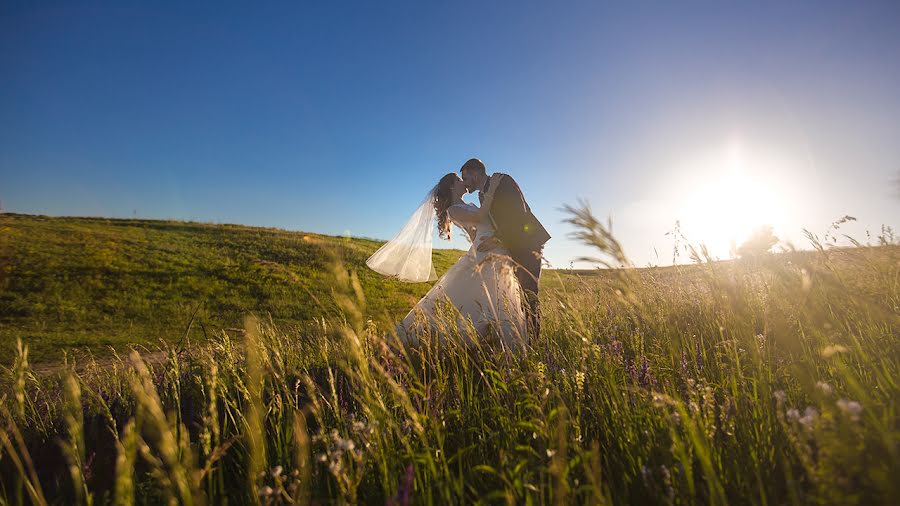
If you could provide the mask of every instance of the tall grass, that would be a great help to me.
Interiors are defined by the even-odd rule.
[[[247,317],[242,343],[220,331],[204,344],[182,351],[170,349],[163,364],[147,364],[138,354],[76,374],[71,367],[58,379],[30,374],[24,345],[11,369],[5,369],[0,461],[3,471],[1,495],[6,503],[134,503],[292,504],[324,503],[421,504],[495,503],[518,504],[891,504],[900,499],[898,446],[900,257],[897,247],[833,249],[811,237],[818,250],[729,263],[709,262],[695,249],[699,265],[645,270],[623,269],[576,275],[550,273],[544,283],[542,335],[517,354],[483,345],[465,346],[455,335],[455,315],[446,314],[445,336],[423,335],[420,347],[405,349],[390,330],[392,322],[373,319],[357,278],[334,257],[334,300],[344,316],[321,320],[289,333],[261,317]],[[606,227],[584,208],[569,209],[582,238],[618,265],[628,260]]]

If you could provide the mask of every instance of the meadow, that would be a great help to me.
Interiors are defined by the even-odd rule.
[[[694,265],[642,269],[617,268],[580,272],[548,271],[542,280],[543,329],[522,354],[486,345],[470,348],[424,335],[424,346],[404,350],[390,332],[392,324],[427,286],[399,285],[372,277],[360,264],[378,243],[267,230],[193,224],[16,217],[2,217],[4,239],[20,233],[18,241],[4,241],[3,311],[3,350],[13,349],[0,378],[0,501],[9,504],[572,504],[896,504],[900,498],[900,424],[900,320],[900,248],[891,234],[882,234],[877,244],[838,249],[827,236],[809,235],[811,250],[716,263],[686,244]],[[67,336],[42,332],[55,318],[78,322],[85,337],[95,331],[110,343],[81,338],[90,345],[115,344],[113,358],[68,355],[53,373],[35,373],[30,349],[49,361]],[[609,229],[583,209],[571,213],[581,240],[596,247],[600,258],[616,266],[628,261]],[[146,322],[153,334],[118,336],[128,321]],[[232,303],[204,302],[205,330],[196,328],[199,299]],[[440,252],[439,270],[446,269],[458,252]],[[148,363],[141,355],[159,349],[164,359]],[[47,269],[71,261],[85,270]],[[90,227],[109,241],[85,240]],[[57,306],[71,296],[76,300],[65,311]],[[43,295],[30,300],[29,285]],[[145,344],[128,351],[130,340]]]
[[[356,271],[372,312],[401,318],[428,289],[427,285],[392,281],[365,268],[364,261],[382,243],[366,239],[335,237],[267,228],[157,220],[77,218],[0,214],[0,365],[11,365],[17,338],[29,343],[32,362],[59,363],[65,350],[109,356],[110,348],[122,350],[133,344],[155,345],[160,341],[203,340],[215,329],[241,329],[244,316],[250,312],[272,317],[284,327],[306,324],[317,318],[336,318],[339,312],[330,294],[332,253],[339,254],[341,263]],[[442,273],[463,253],[455,250],[434,250],[435,268]]]

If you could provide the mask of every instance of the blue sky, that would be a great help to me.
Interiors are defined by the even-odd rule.
[[[267,226],[390,239],[438,178],[474,156],[519,180],[534,211],[554,236],[545,252],[553,265],[563,267],[586,250],[569,241],[560,206],[588,198],[597,214],[613,217],[614,229],[637,264],[671,262],[672,240],[664,234],[679,220],[689,239],[709,242],[721,257],[755,225],[772,222],[780,236],[802,246],[800,227],[819,231],[845,213],[860,219],[849,231],[864,240],[864,230],[900,224],[900,119],[900,2],[659,2],[390,2],[265,4],[129,2],[92,3],[4,2],[0,8],[0,198],[4,211],[61,215],[170,218]]]

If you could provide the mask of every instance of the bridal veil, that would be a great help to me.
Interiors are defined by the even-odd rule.
[[[434,215],[434,195],[437,187],[435,186],[428,194],[407,222],[396,236],[385,244],[366,260],[366,264],[376,272],[408,282],[423,282],[437,279],[437,275],[433,265],[432,258]]]

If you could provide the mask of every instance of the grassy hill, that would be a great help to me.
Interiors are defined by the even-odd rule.
[[[382,244],[374,240],[334,237],[268,228],[155,220],[53,217],[0,213],[0,357],[3,364],[10,363],[17,337],[28,342],[35,360],[57,360],[65,349],[88,347],[95,350],[132,343],[152,343],[160,339],[179,341],[196,309],[197,315],[191,336],[202,336],[205,329],[237,328],[247,311],[272,319],[282,325],[303,324],[315,318],[335,316],[337,309],[329,294],[335,257],[349,270],[357,273],[367,301],[367,312],[374,317],[401,318],[428,289],[429,283],[404,283],[388,279],[366,268],[363,261]],[[463,252],[456,250],[435,250],[436,269],[442,274]]]
[[[15,363],[0,372],[0,462],[0,503],[99,504],[221,503],[240,504],[330,504],[482,504],[897,504],[900,469],[900,249],[892,239],[880,247],[835,248],[829,243],[813,251],[659,268],[547,273],[542,279],[543,325],[524,353],[502,353],[484,341],[469,349],[454,334],[454,315],[446,314],[450,340],[402,350],[392,347],[384,332],[429,286],[390,282],[362,267],[377,242],[245,227],[156,221],[54,218],[2,215],[0,221],[2,360]],[[140,355],[87,363],[82,369],[48,365],[54,374],[35,374],[25,356],[7,353],[15,337],[24,337],[43,360],[58,356],[63,348],[179,339],[199,302],[192,347],[145,362]],[[438,271],[444,271],[460,252],[438,252]],[[591,226],[584,235],[605,245],[605,231]],[[244,327],[240,343],[217,329]],[[346,273],[358,272],[361,302]],[[294,329],[321,315],[327,324]],[[238,323],[249,310],[264,318]],[[358,313],[381,320],[372,327]],[[348,311],[343,321],[334,300]]]
[[[29,344],[33,362],[57,362],[67,350],[88,350],[98,353],[132,344],[156,344],[160,339],[178,343],[193,319],[189,339],[204,339],[213,331],[239,327],[247,312],[271,319],[284,329],[307,324],[318,318],[334,319],[342,316],[331,294],[336,264],[357,275],[366,300],[366,317],[386,322],[399,320],[429,288],[431,283],[406,283],[388,279],[368,269],[363,262],[383,243],[375,240],[329,236],[270,228],[162,220],[120,219],[0,214],[0,366],[11,363],[17,337]],[[547,296],[585,282],[610,283],[613,272],[583,270],[548,273],[541,279]],[[664,285],[676,280],[684,288],[706,274],[696,266],[637,269],[649,283]],[[835,257],[851,282],[857,279],[851,272],[871,262],[871,248],[857,248]],[[439,275],[455,262],[463,251],[437,249],[434,258]],[[875,248],[879,265],[897,256],[897,247]],[[777,262],[803,261],[810,253],[800,252],[779,256]],[[723,271],[735,268],[729,261],[705,266]],[[865,291],[867,281],[859,278],[860,289]]]

